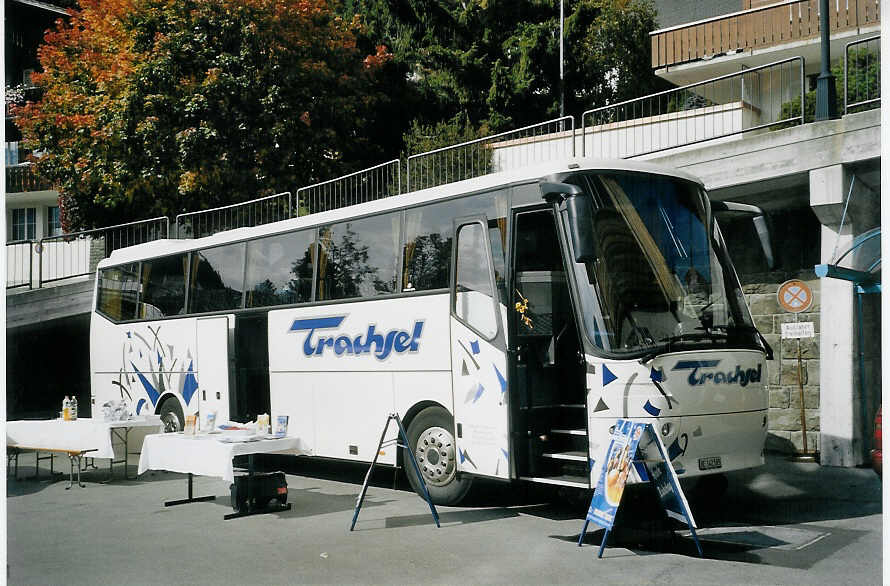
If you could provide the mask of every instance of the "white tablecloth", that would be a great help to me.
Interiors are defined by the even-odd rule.
[[[8,446],[44,450],[98,450],[88,453],[89,457],[114,459],[111,432],[111,428],[127,428],[144,427],[153,428],[152,431],[161,431],[162,425],[159,417],[151,417],[122,421],[106,421],[97,419],[81,418],[74,421],[54,420],[32,420],[10,421],[6,423],[6,437]]]
[[[299,438],[291,437],[245,442],[227,443],[220,441],[221,434],[199,434],[191,437],[180,433],[146,435],[140,458],[138,473],[142,474],[149,470],[165,470],[182,473],[219,477],[230,483],[234,481],[233,458],[239,455],[264,453],[303,454],[307,453],[302,447]]]

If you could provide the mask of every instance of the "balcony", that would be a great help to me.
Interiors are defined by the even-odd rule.
[[[5,182],[6,193],[16,193],[47,190],[52,189],[51,183],[38,174],[35,166],[29,163],[26,163],[18,165],[6,167],[6,175]]]
[[[818,71],[819,53],[819,0],[790,0],[650,32],[652,48],[652,66],[663,77],[674,83],[683,84],[738,70],[743,67],[753,67],[794,55],[806,58],[808,72]],[[832,41],[832,55],[836,58],[841,55],[844,43],[880,30],[880,0],[831,0],[829,19]]]

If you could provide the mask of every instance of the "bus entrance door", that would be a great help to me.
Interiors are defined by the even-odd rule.
[[[199,410],[203,416],[215,410],[217,421],[223,422],[229,420],[229,316],[216,316],[196,319],[196,345],[198,357],[198,373],[200,404]]]
[[[487,223],[481,219],[458,223],[455,242],[455,269],[452,283],[450,324],[453,385],[453,409],[455,424],[458,470],[466,473],[508,479],[512,476],[509,436],[509,414],[506,372],[505,313],[495,295],[496,288]]]

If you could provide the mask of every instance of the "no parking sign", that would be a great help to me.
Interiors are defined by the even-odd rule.
[[[779,288],[777,294],[777,299],[780,306],[785,310],[792,313],[799,313],[805,311],[812,305],[813,299],[813,295],[812,291],[807,284],[800,280],[795,279],[784,282]]]

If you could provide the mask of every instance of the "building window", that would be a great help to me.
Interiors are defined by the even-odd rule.
[[[24,240],[35,239],[36,235],[36,208],[21,208],[12,210],[12,240]]]
[[[62,234],[62,230],[60,216],[60,208],[57,206],[49,206],[47,209],[47,219],[46,236],[57,236]]]

